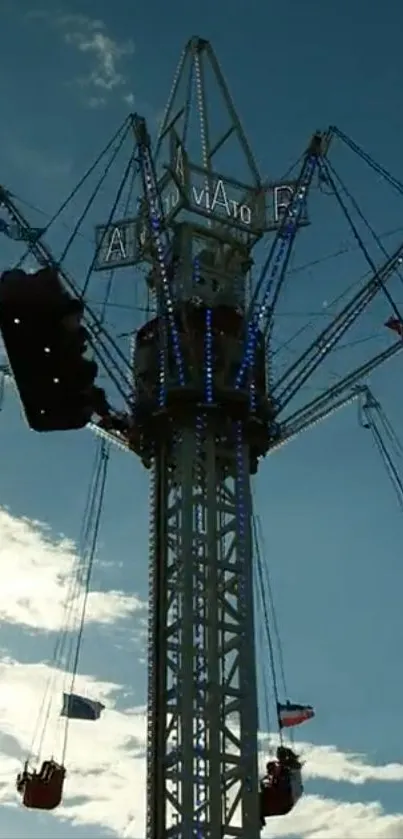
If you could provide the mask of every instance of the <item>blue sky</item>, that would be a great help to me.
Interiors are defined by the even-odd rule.
[[[263,176],[280,177],[301,154],[314,130],[337,124],[402,181],[403,116],[399,103],[403,10],[394,0],[371,5],[359,0],[334,4],[292,0],[270,5],[260,0],[192,3],[156,0],[146,3],[44,2],[36,7],[22,0],[2,3],[0,70],[0,181],[29,204],[48,213],[54,211],[131,108],[145,115],[153,131],[167,99],[170,83],[182,46],[193,33],[210,39],[216,51]],[[400,659],[402,567],[399,558],[402,515],[367,431],[361,430],[354,405],[307,432],[265,461],[256,480],[257,512],[261,515],[292,697],[315,704],[318,717],[301,732],[307,763],[306,797],[292,816],[269,827],[273,835],[322,839],[362,838],[401,839],[403,832],[401,797],[403,750],[398,721],[403,699]],[[11,388],[0,416],[0,547],[4,579],[1,587],[0,796],[0,838],[122,836],[143,839],[144,719],[138,710],[145,701],[145,630],[147,585],[148,477],[137,461],[118,451],[112,454],[104,519],[81,664],[83,690],[105,699],[107,711],[95,730],[73,729],[68,760],[72,780],[64,808],[50,818],[17,809],[11,785],[42,698],[42,682],[62,616],[63,588],[69,573],[78,536],[96,444],[90,433],[41,436],[28,431]],[[315,191],[310,206],[312,225],[301,233],[293,268],[322,260],[291,276],[280,305],[274,338],[276,372],[289,362],[336,308],[330,302],[367,270],[331,200]],[[402,203],[359,161],[336,145],[331,158],[379,234],[402,227],[402,231],[383,240],[389,250],[403,237]],[[302,394],[304,400],[391,341],[382,326],[389,308],[379,299]],[[402,359],[398,357],[371,377],[371,386],[399,432],[403,419],[401,392]],[[121,273],[114,289],[115,300],[134,299],[130,273]],[[0,268],[15,257],[10,242],[1,240]],[[282,347],[304,322],[312,326],[287,349]],[[73,268],[90,257],[91,242],[84,241]],[[92,219],[102,223],[108,211],[109,192]],[[95,297],[106,278],[97,274],[90,291]],[[123,321],[110,310],[111,326],[122,332]],[[391,286],[397,303],[403,304],[398,280]],[[22,204],[35,225],[41,216]],[[345,255],[323,260],[345,247]],[[62,226],[53,242],[62,242]]]

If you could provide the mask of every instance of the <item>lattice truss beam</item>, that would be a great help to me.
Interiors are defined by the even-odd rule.
[[[157,459],[152,495],[153,522],[151,556],[151,627],[149,696],[148,807],[149,836],[163,836],[164,827],[171,837],[192,836],[202,824],[204,835],[215,838],[240,836],[240,825],[252,835],[258,835],[259,823],[257,788],[257,716],[254,663],[251,561],[251,507],[248,454],[240,428],[233,455],[222,457],[214,436],[200,421],[199,428],[178,431],[174,448]],[[162,812],[165,799],[167,812]]]
[[[182,205],[189,207],[201,216],[215,216],[215,223],[219,225],[218,210],[225,221],[235,224],[247,216],[260,215],[264,199],[258,167],[239,118],[216,56],[209,42],[199,37],[193,37],[188,42],[179,61],[158,136],[154,154],[155,165],[166,172],[158,183],[168,223]],[[253,206],[246,205],[253,194]]]

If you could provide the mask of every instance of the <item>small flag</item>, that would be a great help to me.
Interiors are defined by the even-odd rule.
[[[61,715],[72,719],[89,720],[94,721],[99,719],[105,707],[102,703],[74,694],[69,694],[63,693],[63,704],[61,712]]]
[[[287,702],[286,704],[278,703],[277,707],[278,719],[280,728],[293,727],[311,719],[315,716],[315,712],[312,706]]]

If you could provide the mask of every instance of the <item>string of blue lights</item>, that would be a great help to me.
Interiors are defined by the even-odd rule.
[[[195,506],[195,511],[197,543],[194,547],[200,560],[197,564],[196,579],[196,593],[195,614],[200,616],[195,628],[195,644],[196,652],[195,671],[196,717],[196,770],[194,827],[196,839],[203,839],[202,820],[201,816],[207,799],[207,773],[206,758],[207,742],[206,735],[207,717],[205,704],[206,678],[207,680],[205,653],[204,624],[206,605],[204,570],[204,558],[206,549],[204,516],[205,510],[202,501],[205,481],[202,466],[202,452],[205,424],[203,415],[196,418],[196,454],[195,459],[197,492],[199,493]]]
[[[169,280],[165,264],[165,253],[169,252],[169,241],[164,249],[161,221],[158,206],[158,188],[154,178],[152,163],[148,149],[143,147],[140,152],[140,164],[143,168],[144,179],[147,195],[147,204],[150,218],[151,230],[155,243],[166,313],[171,333],[174,356],[180,385],[185,386],[184,362],[180,346],[179,333],[175,322],[174,303],[171,293]],[[166,390],[160,379],[160,398],[164,405],[166,397]]]
[[[245,467],[244,456],[245,448],[243,436],[243,424],[239,420],[235,425],[235,443],[236,471],[235,484],[237,515],[238,558],[242,569],[239,575],[239,603],[241,609],[246,610],[247,596],[245,589],[245,573],[249,555],[248,544],[248,531],[250,520],[250,513],[247,508],[247,500],[245,496],[245,486],[248,481],[249,476],[245,474]],[[248,644],[248,638],[242,638],[244,646]],[[245,755],[245,759],[249,759],[250,755]],[[252,779],[250,779],[250,785],[252,785]]]
[[[274,263],[267,281],[263,298],[257,305],[249,322],[244,356],[235,381],[235,390],[242,386],[247,368],[253,367],[255,353],[259,330],[263,318],[267,312],[273,283],[280,270],[283,258],[286,254],[286,249],[296,232],[305,204],[308,187],[314,173],[317,162],[317,155],[313,154],[308,157],[304,175],[286,210],[286,218],[276,242],[277,250],[274,251]]]
[[[205,399],[208,404],[213,403],[214,393],[214,380],[213,375],[214,371],[213,358],[213,314],[212,309],[208,308],[205,313],[205,393]]]
[[[178,704],[180,703],[180,693],[181,687],[178,675],[180,671],[180,642],[177,637],[173,634],[173,642],[170,651],[170,656],[173,663],[172,674],[175,674],[173,684],[167,686],[177,698]],[[179,626],[180,622],[180,591],[178,590],[171,602],[172,626]],[[176,761],[182,747],[179,743],[178,738],[178,730],[177,725],[173,725],[171,729],[171,733],[172,748],[171,753],[173,762]],[[179,558],[181,555],[181,538],[179,528],[175,528],[175,532],[172,535],[174,542],[171,551],[172,556]],[[180,488],[176,482],[172,487],[172,491],[170,497],[170,504],[180,506]],[[181,440],[180,434],[177,432],[174,436],[174,449],[178,450]],[[179,782],[177,778],[171,782],[174,787],[175,785],[174,794],[177,797],[179,789]],[[173,812],[173,820],[177,825],[179,818],[179,813]],[[178,580],[180,573],[180,569],[178,569]]]

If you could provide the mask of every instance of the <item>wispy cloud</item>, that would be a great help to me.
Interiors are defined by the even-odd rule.
[[[67,772],[64,803],[52,817],[79,825],[112,830],[116,836],[137,837],[145,835],[146,739],[146,719],[144,707],[133,707],[123,711],[133,693],[128,692],[128,685],[103,681],[93,675],[77,675],[75,691],[104,702],[106,709],[97,723],[70,721]],[[0,560],[3,571],[0,592],[0,618],[4,622],[34,630],[60,631],[64,624],[63,606],[76,559],[74,544],[61,537],[55,538],[50,529],[41,524],[0,509]],[[18,805],[15,783],[15,776],[32,745],[33,734],[42,730],[41,720],[34,721],[46,698],[46,725],[41,754],[59,756],[63,733],[59,717],[62,691],[69,688],[70,678],[60,670],[40,662],[23,663],[12,649],[0,655],[0,801],[3,812]],[[346,802],[337,798],[306,794],[289,816],[271,820],[262,835],[295,839],[361,839],[366,836],[376,839],[396,839],[403,836],[403,813],[389,814],[375,801]],[[343,752],[333,745],[315,745],[305,742],[298,745],[305,759],[305,778],[353,785],[401,783],[403,779],[403,764],[374,765],[365,755]],[[141,637],[141,620],[146,604],[137,597],[130,597],[120,592],[98,592],[91,594],[88,622],[108,624],[113,632],[115,622],[134,613],[140,617],[137,626]],[[262,747],[267,737],[261,735]]]
[[[63,805],[57,813],[62,818],[82,824],[101,826],[114,830],[121,835],[129,822],[135,817],[137,828],[144,823],[145,739],[145,720],[143,708],[120,712],[115,708],[116,696],[119,686],[96,681],[88,676],[77,677],[75,689],[80,693],[100,700],[107,706],[100,720],[92,725],[77,721],[70,722],[67,764],[68,774]],[[0,778],[6,784],[0,794],[1,804],[11,806],[17,803],[15,791],[15,776],[32,744],[35,722],[31,714],[27,714],[27,708],[39,710],[49,684],[53,685],[53,702],[49,711],[46,732],[41,751],[45,756],[49,750],[60,759],[63,733],[58,722],[63,675],[44,665],[24,665],[10,659],[0,664],[0,676],[2,687],[0,698],[0,733],[8,735],[9,743],[15,743],[17,748],[5,750],[4,745],[0,757]],[[41,727],[39,719],[38,732]]]
[[[0,591],[0,619],[4,621],[38,630],[57,631],[64,627],[66,618],[64,610],[73,573],[77,560],[76,548],[72,542],[64,538],[54,539],[42,523],[12,516],[8,511],[0,509],[0,562],[3,570]],[[92,591],[89,596],[87,622],[110,624],[146,609],[146,605],[140,598],[115,591],[104,592]]]
[[[366,837],[373,839],[399,839],[403,834],[403,814],[387,814],[378,802],[363,803],[363,802],[348,803],[335,799],[312,795],[306,795],[299,803],[293,812],[286,817],[273,819],[261,836],[291,837],[301,839],[362,839]]]
[[[95,724],[74,721],[70,724],[67,763],[68,772],[63,805],[54,816],[77,824],[108,828],[118,836],[135,837],[143,836],[145,829],[145,777],[146,721],[143,707],[122,712],[115,705],[121,689],[119,685],[100,682],[88,676],[81,676],[77,681],[76,690],[104,702],[106,709],[100,720]],[[348,803],[337,799],[307,794],[287,818],[272,818],[263,835],[307,839],[361,839],[366,836],[376,839],[395,839],[403,835],[403,814],[386,814],[378,802]],[[3,806],[13,806],[17,800],[14,788],[14,780],[23,756],[30,747],[32,736],[32,720],[26,712],[27,708],[39,708],[47,685],[52,678],[52,669],[42,665],[27,665],[8,659],[0,665],[1,690],[0,697],[0,733],[8,736],[9,744],[15,743],[18,748],[3,747],[0,756],[0,800]],[[403,777],[403,765],[371,766],[364,758],[338,751],[334,746],[313,747],[305,743],[306,777],[319,776],[330,781],[339,780],[364,783],[370,779],[377,782],[396,781]],[[61,697],[57,691],[47,727],[48,742],[57,756],[57,720]],[[335,764],[344,770],[334,772]]]
[[[65,43],[80,54],[87,66],[86,72],[77,76],[75,82],[86,91],[86,100],[88,105],[93,108],[103,107],[111,94],[121,90],[123,102],[134,101],[133,95],[126,90],[129,79],[124,68],[125,60],[133,55],[135,48],[132,40],[119,40],[111,35],[102,19],[92,18],[82,14],[65,14],[61,11],[55,10],[52,14],[36,11],[30,12],[28,16],[30,20],[44,20],[59,31]]]

